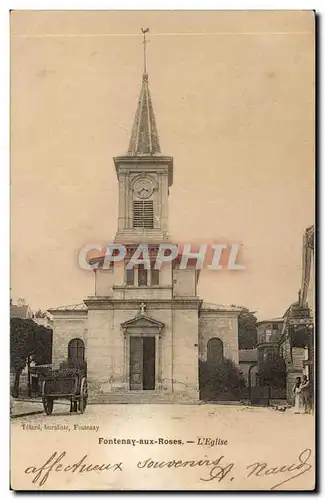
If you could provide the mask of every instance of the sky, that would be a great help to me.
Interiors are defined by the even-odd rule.
[[[34,309],[80,303],[86,296],[94,294],[94,272],[79,269],[77,259],[79,250],[86,244],[112,242],[117,226],[117,180],[112,157],[124,154],[127,150],[141,84],[143,59],[141,28],[149,27],[148,61],[149,85],[163,154],[174,157],[174,180],[169,199],[169,224],[172,241],[184,243],[234,242],[242,244],[240,258],[246,269],[242,271],[202,271],[198,294],[209,303],[243,305],[256,312],[259,319],[281,316],[298,295],[301,279],[302,239],[305,228],[314,223],[314,17],[309,11],[219,12],[89,12],[17,11],[11,14],[11,291],[14,301],[21,297]]]

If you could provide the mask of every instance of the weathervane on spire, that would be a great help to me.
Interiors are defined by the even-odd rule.
[[[141,30],[143,34],[143,38],[144,54],[144,75],[147,75],[146,60],[146,45],[148,42],[148,40],[146,38],[146,34],[149,33],[149,28],[143,29],[145,28],[141,28]]]

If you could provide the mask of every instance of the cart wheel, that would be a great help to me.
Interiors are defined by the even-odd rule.
[[[79,407],[79,411],[83,414],[85,410],[87,405],[88,393],[88,387],[87,382],[85,377],[83,377],[81,382],[80,391]]]
[[[70,413],[76,413],[77,411],[77,401],[71,401],[70,404]]]
[[[44,409],[47,415],[51,415],[53,410],[53,399],[45,397],[43,399],[43,403]]]

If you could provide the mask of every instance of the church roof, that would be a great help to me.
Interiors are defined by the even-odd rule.
[[[284,321],[284,318],[282,317],[277,317],[279,318],[274,318],[261,320],[256,323],[259,325],[265,323],[279,323]]]
[[[241,312],[242,308],[235,306],[231,306],[220,304],[218,304],[203,302],[201,309],[202,310],[221,311],[237,312]]]
[[[141,91],[135,116],[128,152],[128,156],[160,156],[161,154],[157,129],[150,93],[148,83],[148,76],[145,72],[143,75]]]
[[[66,305],[48,309],[48,311],[52,313],[52,312],[69,311],[84,311],[88,310],[87,306],[83,303],[78,303],[80,304]]]

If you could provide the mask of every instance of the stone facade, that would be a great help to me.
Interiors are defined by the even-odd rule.
[[[212,338],[217,338],[221,340],[223,344],[223,353],[224,357],[232,360],[235,364],[239,365],[238,334],[238,309],[234,307],[225,308],[227,307],[203,303],[201,310],[199,321],[200,343],[199,357],[206,362],[207,356],[208,343]]]
[[[126,267],[128,258],[105,269],[103,256],[94,260],[95,295],[86,298],[83,305],[49,310],[53,317],[53,363],[56,368],[70,356],[82,353],[87,362],[87,373],[90,395],[94,400],[101,401],[120,395],[121,399],[116,401],[127,401],[127,395],[138,393],[140,403],[145,393],[151,395],[153,403],[163,395],[169,396],[172,402],[196,402],[199,398],[198,359],[206,359],[211,339],[220,339],[224,357],[231,359],[238,365],[238,316],[241,309],[203,303],[197,293],[199,273],[191,262],[186,269],[181,269],[178,260],[164,264],[157,274],[151,269],[145,270],[138,264],[129,275]],[[173,181],[173,158],[161,155],[148,84],[148,76],[144,75],[139,102],[128,153],[114,159],[119,186],[118,227],[115,242],[123,243],[131,254],[139,243],[150,244],[154,256],[160,242],[170,242],[168,231],[168,203],[169,189]]]
[[[216,337],[222,341],[224,358],[232,359],[238,366],[238,311],[215,305],[215,310],[211,310],[211,305],[206,307],[198,297],[165,299],[144,299],[140,289],[141,303],[146,300],[146,309],[144,314],[139,313],[139,299],[122,300],[107,296],[96,296],[85,299],[86,308],[81,310],[73,310],[66,308],[50,310],[54,317],[53,326],[53,366],[57,368],[68,359],[68,343],[77,337],[84,342],[90,392],[97,396],[129,392],[130,336],[150,336],[155,338],[156,355],[155,370],[155,391],[167,394],[179,395],[179,399],[194,402],[199,399],[198,359],[207,360],[208,341]]]
[[[68,307],[53,309],[53,321],[52,325],[53,331],[52,362],[54,368],[58,369],[63,362],[68,359],[68,345],[71,340],[75,338],[79,338],[84,342],[86,351],[88,347],[87,330],[87,308],[77,309],[73,307],[72,308]]]

